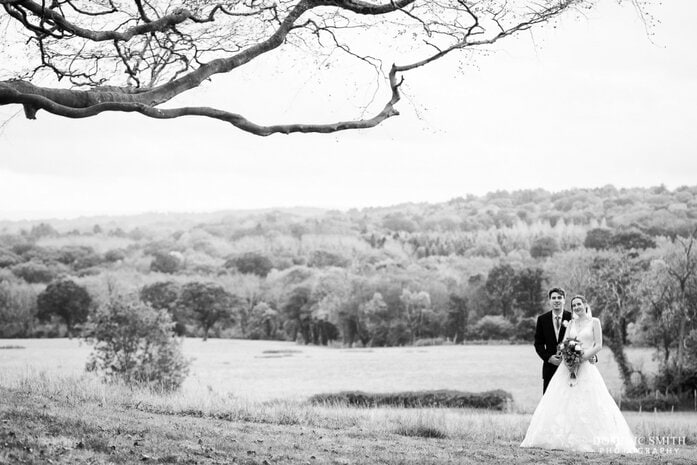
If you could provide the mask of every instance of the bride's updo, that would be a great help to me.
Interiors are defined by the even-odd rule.
[[[572,308],[574,300],[581,300],[585,307],[585,312],[588,317],[592,319],[592,314],[591,309],[588,303],[587,304],[587,300],[583,295],[577,294],[570,301]],[[574,316],[575,318],[575,313]]]

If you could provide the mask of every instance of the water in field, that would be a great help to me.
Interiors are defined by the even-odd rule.
[[[288,342],[211,339],[205,342],[189,338],[184,341],[185,355],[193,359],[191,372],[183,388],[190,391],[212,390],[223,395],[233,395],[252,400],[287,399],[302,399],[316,393],[349,390],[380,392],[432,389],[452,389],[468,391],[503,389],[512,392],[517,410],[531,411],[540,399],[542,389],[541,362],[530,345],[477,345],[352,349],[306,346]],[[91,347],[78,340],[58,339],[0,340],[0,374],[7,376],[30,369],[74,373],[83,371]],[[600,352],[599,368],[611,393],[618,393],[621,385],[616,365],[609,350]],[[629,359],[644,371],[655,372],[650,349],[629,349]]]

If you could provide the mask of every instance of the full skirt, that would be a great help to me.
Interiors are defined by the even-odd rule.
[[[521,447],[535,447],[584,452],[629,453],[638,452],[633,435],[626,421],[608,390],[600,373],[595,365],[585,362],[578,369],[576,380],[571,381],[569,369],[562,363],[552,378],[544,395],[536,408]]]

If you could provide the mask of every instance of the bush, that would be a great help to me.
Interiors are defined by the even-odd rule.
[[[514,399],[511,394],[502,390],[496,390],[477,393],[449,390],[434,390],[432,391],[417,391],[390,393],[367,393],[359,391],[346,391],[337,393],[319,394],[313,396],[308,400],[314,404],[326,404],[362,407],[385,407],[383,406],[406,408],[441,407],[446,408],[480,408],[498,410],[506,410]]]
[[[89,322],[87,341],[94,346],[86,367],[87,371],[98,371],[109,381],[120,380],[128,384],[144,385],[170,391],[179,388],[188,374],[189,361],[184,358],[181,348],[181,343],[173,333],[174,323],[166,310],[157,310],[139,301],[115,298],[98,309]]]
[[[533,341],[536,328],[536,318],[532,317],[527,318],[521,318],[518,322],[515,327],[515,335],[516,339],[524,341]]]
[[[442,337],[428,338],[423,338],[415,340],[414,346],[419,347],[432,346],[451,345],[454,343]]]
[[[513,335],[514,329],[513,325],[506,319],[499,315],[487,315],[482,318],[474,327],[472,332],[474,336],[483,339],[508,339]]]
[[[23,263],[21,263],[11,267],[11,272],[28,283],[47,283],[53,280],[55,276],[54,272],[49,267],[42,263],[34,261]]]

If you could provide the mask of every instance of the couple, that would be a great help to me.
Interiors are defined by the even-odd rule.
[[[594,363],[597,359],[596,354],[602,347],[602,334],[600,320],[593,318],[585,298],[577,295],[571,299],[572,313],[564,310],[566,294],[562,288],[552,288],[548,294],[551,311],[538,317],[534,344],[536,352],[543,359],[543,396],[534,413],[521,447],[537,447],[584,452],[632,453],[637,451],[634,437],[619,409],[608,391],[601,375]],[[575,380],[571,380],[571,372],[557,352],[557,345],[568,338],[577,338],[581,343],[581,362]]]

